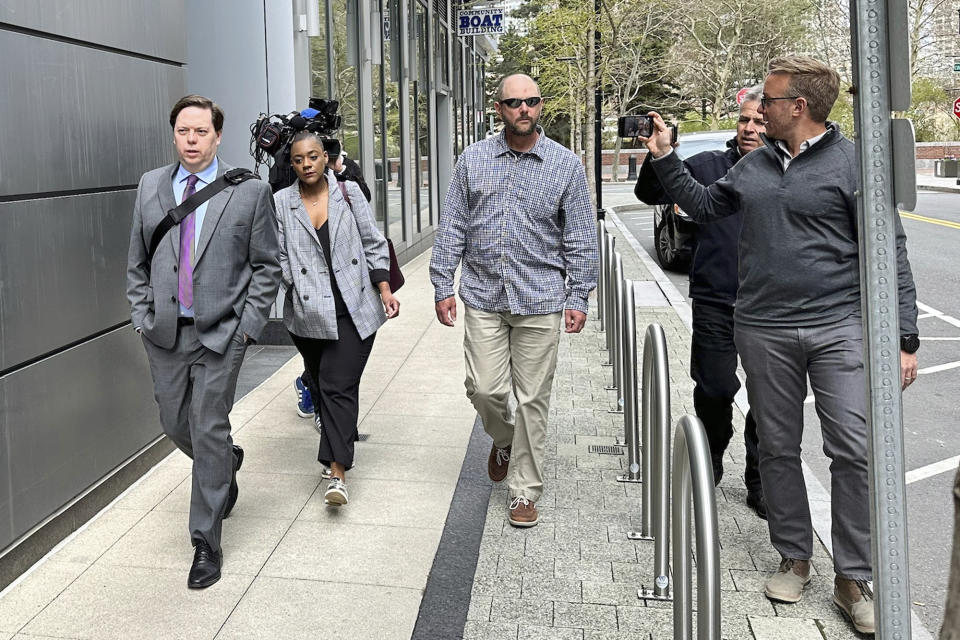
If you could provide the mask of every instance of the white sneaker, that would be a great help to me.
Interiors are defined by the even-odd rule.
[[[345,483],[337,477],[333,477],[324,495],[326,505],[341,506],[348,504],[348,496]]]

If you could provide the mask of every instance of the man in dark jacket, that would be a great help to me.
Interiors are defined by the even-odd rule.
[[[767,579],[764,592],[772,600],[797,603],[810,579],[810,560],[813,549],[812,526],[800,454],[804,422],[803,403],[809,378],[821,424],[824,452],[831,460],[831,505],[835,584],[833,600],[861,633],[874,633],[867,433],[867,382],[864,364],[857,213],[858,163],[854,146],[827,118],[839,93],[839,75],[811,57],[794,56],[772,60],[764,84],[761,111],[767,122],[766,146],[740,161],[721,179],[707,189],[695,182],[670,149],[670,133],[660,117],[654,114],[656,133],[645,141],[655,160],[651,161],[664,187],[693,219],[704,222],[740,212],[745,217],[740,238],[739,284],[735,312],[735,339],[747,376],[747,391],[759,428],[760,471],[767,503],[771,542],[782,557],[779,570]],[[898,215],[895,220],[899,314],[901,386],[904,390],[917,378],[917,297]]]
[[[732,412],[734,397],[741,385],[737,375],[737,353],[734,341],[734,307],[737,287],[738,241],[743,217],[739,213],[712,224],[697,225],[694,234],[695,246],[691,265],[689,294],[692,300],[691,376],[694,382],[694,408],[705,427],[710,447],[715,482],[719,483],[723,473],[722,458],[733,433]],[[760,135],[765,131],[763,118],[758,112],[762,88],[756,87],[748,91],[741,103],[736,136],[728,142],[726,151],[704,151],[685,160],[684,164],[700,185],[709,186],[724,176],[743,156],[762,145]],[[766,520],[766,508],[758,466],[757,426],[752,412],[748,411],[745,421],[746,468],[744,478],[747,490],[747,504]],[[635,189],[636,197],[647,204],[667,204],[671,201],[657,177],[651,162],[652,154],[648,154],[642,166]]]

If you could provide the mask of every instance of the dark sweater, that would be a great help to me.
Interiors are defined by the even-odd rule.
[[[711,224],[697,224],[693,236],[694,246],[689,275],[689,295],[694,300],[734,307],[738,283],[738,242],[743,216],[738,213]],[[741,157],[734,138],[727,142],[726,150],[704,151],[684,160],[684,164],[696,180],[704,186],[708,186],[725,175]],[[664,190],[652,166],[652,154],[647,154],[641,167],[635,189],[636,197],[647,204],[667,204],[673,202]]]
[[[766,146],[748,154],[718,181],[706,189],[690,175],[674,152],[651,163],[666,191],[696,222],[708,222],[741,212],[744,218],[739,247],[739,285],[734,322],[756,326],[812,326],[832,324],[860,314],[860,277],[855,195],[858,171],[854,145],[829,123],[827,132],[818,142],[792,160],[785,172],[771,140],[764,137]],[[905,245],[905,235],[898,216],[896,220],[900,334],[917,334],[916,294]]]

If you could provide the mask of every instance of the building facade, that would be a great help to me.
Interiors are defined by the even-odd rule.
[[[140,174],[176,160],[167,116],[176,99],[187,93],[201,93],[217,101],[227,114],[219,156],[234,166],[251,166],[249,126],[263,113],[285,113],[306,108],[309,96],[340,99],[345,149],[359,163],[374,192],[373,207],[379,226],[393,240],[402,263],[430,247],[441,201],[458,153],[483,134],[483,69],[496,44],[486,39],[457,38],[450,0],[108,0],[8,0],[0,5],[0,72],[4,98],[0,102],[0,358],[0,588],[97,511],[173,448],[162,436],[143,347],[130,326],[125,291],[125,269],[132,207]]]

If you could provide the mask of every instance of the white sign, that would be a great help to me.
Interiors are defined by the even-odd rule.
[[[459,16],[458,36],[471,36],[489,34],[504,34],[504,10],[500,7],[490,9],[460,9]]]

